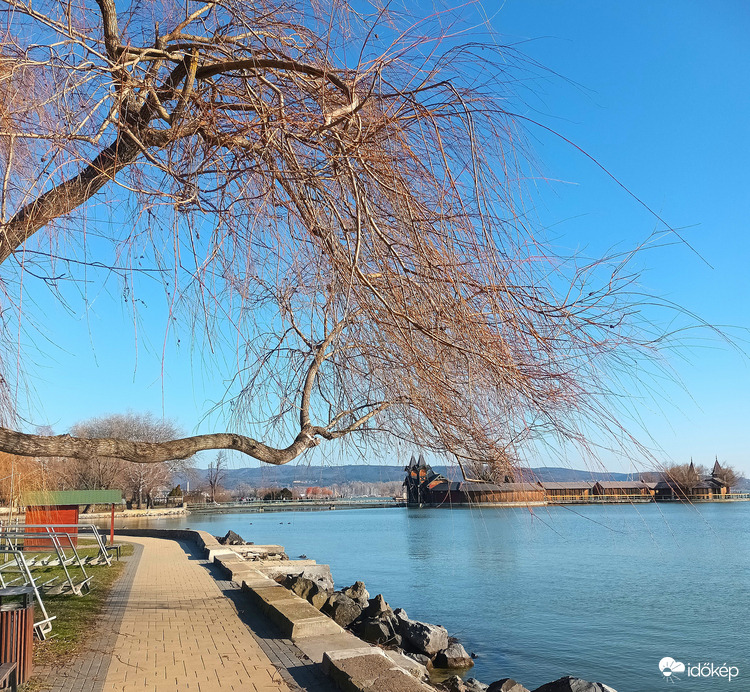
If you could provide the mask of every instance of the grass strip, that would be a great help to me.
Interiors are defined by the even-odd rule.
[[[34,665],[55,666],[68,665],[85,642],[87,637],[95,630],[98,618],[104,607],[112,587],[125,568],[125,563],[113,560],[112,565],[85,565],[86,573],[92,577],[89,592],[82,596],[68,594],[43,596],[47,614],[56,616],[51,635],[46,641],[34,641]],[[46,581],[56,576],[60,577],[57,583],[64,580],[64,570],[59,567],[33,569],[33,573],[38,583]],[[133,545],[125,543],[122,548],[122,556],[133,555]],[[68,568],[74,576],[80,578],[80,568],[72,565]],[[95,549],[80,549],[78,554],[96,554]]]

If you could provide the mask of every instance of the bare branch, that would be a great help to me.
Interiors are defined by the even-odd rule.
[[[278,465],[287,463],[318,443],[309,432],[301,432],[288,448],[277,449],[245,436],[229,433],[219,433],[195,436],[163,442],[141,442],[112,438],[94,439],[80,438],[64,435],[50,437],[21,433],[0,427],[0,451],[13,450],[13,454],[32,457],[46,457],[57,456],[78,459],[89,459],[99,457],[110,457],[141,463],[157,463],[187,458],[202,450],[224,449],[237,451],[269,464]]]

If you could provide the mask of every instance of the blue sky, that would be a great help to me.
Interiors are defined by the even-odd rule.
[[[747,230],[750,207],[748,190],[750,75],[750,6],[743,2],[544,2],[536,0],[509,0],[503,4],[485,3],[486,14],[501,43],[516,43],[526,55],[549,69],[523,85],[521,114],[559,133],[559,138],[529,123],[527,132],[542,179],[533,182],[535,220],[561,252],[575,251],[594,257],[615,249],[626,250],[645,241],[665,225],[631,196],[631,192],[688,240],[694,251],[673,236],[661,238],[670,246],[647,249],[636,261],[644,291],[679,304],[710,324],[724,326],[742,348],[747,346],[750,240]],[[189,432],[209,432],[223,428],[219,416],[204,417],[224,391],[226,371],[198,367],[204,359],[185,339],[167,344],[168,358],[162,365],[165,300],[159,290],[140,312],[134,339],[134,318],[115,281],[103,291],[93,288],[83,297],[70,294],[70,315],[43,295],[44,290],[33,289],[45,318],[29,339],[40,346],[30,365],[29,385],[34,395],[28,424],[48,424],[61,433],[78,419],[125,410],[149,411],[175,419]],[[750,365],[748,359],[706,331],[689,336],[668,362],[684,388],[668,381],[657,383],[661,399],[639,401],[638,410],[659,459],[711,463],[715,455],[750,475],[749,397]],[[563,136],[596,158],[628,191],[582,153],[563,140]],[[629,470],[626,461],[604,458],[611,471]],[[570,465],[582,467],[586,460],[569,458]]]
[[[638,260],[644,291],[677,303],[712,325],[722,325],[745,348],[747,344],[750,241],[747,232],[750,204],[747,191],[750,144],[747,127],[750,102],[748,86],[750,7],[746,3],[646,2],[613,3],[509,1],[493,16],[493,25],[508,40],[527,40],[523,51],[567,80],[550,78],[534,91],[542,96],[530,100],[529,116],[552,128],[596,158],[619,181],[681,234],[696,251],[680,245],[646,251]],[[643,403],[644,423],[656,445],[677,462],[691,457],[706,464],[716,456],[750,473],[747,390],[750,379],[748,360],[705,332],[693,334],[669,362],[686,389],[664,383],[664,405]],[[665,227],[583,155],[541,133],[534,149],[546,177],[570,182],[540,184],[535,206],[540,220],[563,247],[585,249],[591,256],[638,244]]]

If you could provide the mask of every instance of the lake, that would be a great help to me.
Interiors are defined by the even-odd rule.
[[[230,528],[251,542],[283,544],[292,559],[302,554],[330,566],[338,589],[362,579],[372,595],[382,593],[392,608],[404,607],[410,618],[443,625],[478,657],[470,674],[485,682],[511,676],[530,689],[567,674],[607,683],[620,692],[650,692],[673,682],[660,673],[658,662],[668,655],[689,667],[677,675],[675,690],[750,690],[750,570],[750,502],[694,505],[666,504],[515,508],[388,509],[206,515],[148,520],[150,528],[199,528],[221,536]],[[730,681],[719,675],[723,664],[736,667],[736,678]]]

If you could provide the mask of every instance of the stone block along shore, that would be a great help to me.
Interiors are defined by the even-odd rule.
[[[111,596],[89,647],[63,670],[40,670],[41,689],[63,692],[198,690],[202,692],[228,690],[307,692],[485,692],[530,692],[522,684],[507,678],[489,684],[451,674],[451,668],[465,676],[473,661],[462,645],[440,626],[411,620],[402,609],[392,610],[380,594],[371,599],[362,581],[336,592],[329,567],[309,559],[289,560],[282,546],[248,544],[231,531],[223,540],[199,530],[120,529],[117,536],[133,543],[137,549]],[[539,688],[533,692],[615,692],[611,687],[566,676]]]

